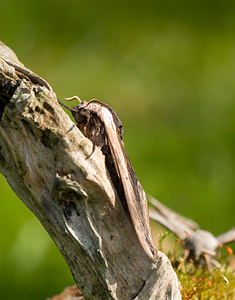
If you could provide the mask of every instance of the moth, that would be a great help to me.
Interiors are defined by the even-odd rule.
[[[146,195],[136,175],[128,157],[125,151],[122,139],[123,135],[123,126],[118,116],[110,106],[98,100],[93,99],[88,102],[82,101],[76,96],[65,100],[71,100],[76,99],[80,103],[76,106],[71,108],[64,104],[58,100],[60,104],[70,110],[76,122],[78,127],[84,135],[92,141],[94,147],[99,146],[105,156],[105,163],[114,186],[117,192],[119,197],[130,216],[138,238],[146,254],[152,259],[155,257],[157,251],[153,242],[149,220],[148,205]]]
[[[216,237],[211,233],[207,231],[200,229],[198,224],[192,220],[185,217],[181,215],[167,207],[157,200],[150,196],[148,196],[148,201],[153,205],[149,209],[149,214],[151,219],[157,222],[169,230],[177,236],[184,242],[185,252],[185,258],[190,257],[197,261],[202,263],[206,262],[209,267],[212,263],[218,266],[218,264],[213,258],[216,254],[216,250],[222,245],[233,242],[235,242],[235,227],[224,233]]]

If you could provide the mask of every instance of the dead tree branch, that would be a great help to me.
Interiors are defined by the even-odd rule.
[[[158,251],[154,258],[150,258],[147,254],[139,240],[128,211],[121,201],[107,170],[104,156],[99,147],[94,147],[93,143],[83,135],[59,105],[55,94],[47,82],[25,67],[8,47],[0,42],[0,171],[6,178],[9,184],[18,196],[36,216],[54,241],[67,263],[73,275],[75,281],[86,299],[180,299],[177,278],[166,256]]]

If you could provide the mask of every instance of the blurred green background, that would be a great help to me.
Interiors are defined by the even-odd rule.
[[[77,95],[84,100],[97,98],[111,105],[118,114],[124,125],[124,137],[125,147],[137,174],[146,191],[167,205],[199,223],[203,229],[219,234],[235,225],[234,215],[235,211],[235,150],[235,1],[199,1],[195,2],[166,0],[156,1],[87,1],[83,0],[51,1],[8,0],[1,2],[0,39],[15,51],[21,61],[28,67],[43,77],[49,82],[60,99]],[[74,282],[67,266],[47,234],[34,216],[14,194],[8,186],[5,179],[1,176],[0,183],[1,232],[0,237],[0,290],[2,299],[28,299],[41,300],[58,292]]]

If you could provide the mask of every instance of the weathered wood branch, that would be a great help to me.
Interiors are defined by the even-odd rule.
[[[0,171],[6,178],[9,184],[18,196],[37,217],[54,241],[67,263],[73,275],[75,281],[86,299],[180,299],[177,278],[166,256],[159,251],[153,260],[148,256],[141,245],[126,207],[122,204],[111,180],[105,164],[105,159],[99,147],[94,148],[92,142],[83,135],[59,105],[55,94],[47,82],[26,68],[18,60],[13,51],[0,42]]]

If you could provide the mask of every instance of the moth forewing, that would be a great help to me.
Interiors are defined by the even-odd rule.
[[[152,239],[151,228],[149,222],[147,199],[144,191],[134,172],[133,168],[125,151],[123,144],[119,135],[111,113],[106,107],[99,107],[99,116],[105,127],[109,145],[117,171],[121,179],[129,212],[136,232],[139,239],[146,253],[152,258],[155,256],[156,250]]]

